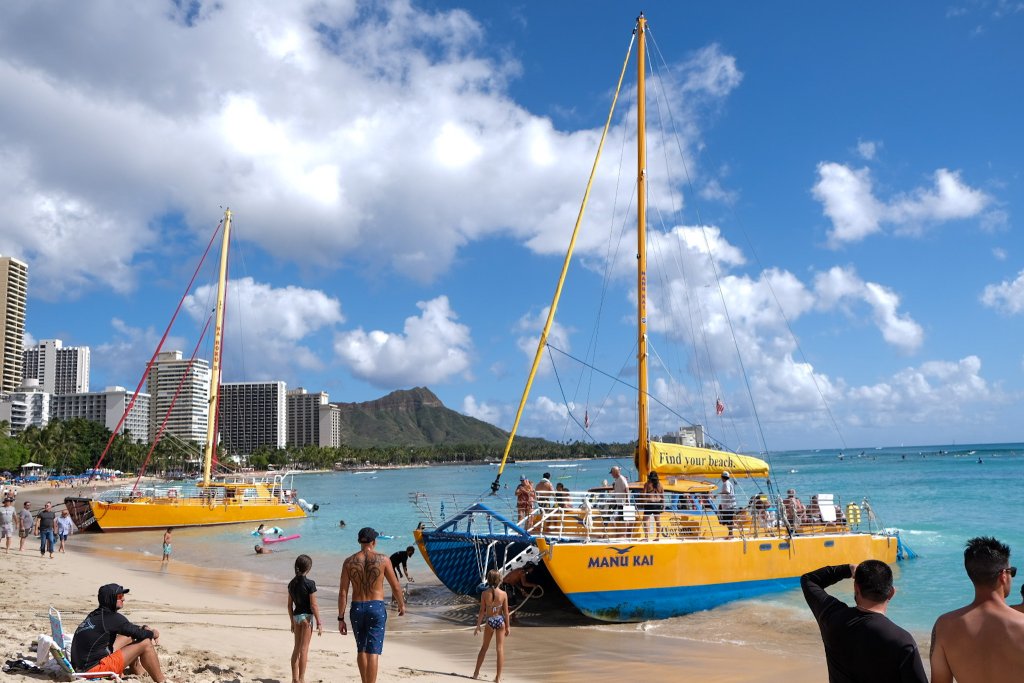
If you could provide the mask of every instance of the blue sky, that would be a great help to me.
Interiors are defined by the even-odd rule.
[[[450,407],[509,428],[636,17],[621,3],[292,2],[96,3],[11,2],[0,8],[0,252],[30,262],[29,341],[56,337],[93,348],[93,387],[135,385],[223,209],[232,206],[236,230],[225,380],[277,380],[329,393],[334,401],[364,401],[399,388],[427,385]],[[648,107],[673,113],[652,137],[651,338],[659,360],[652,366],[652,391],[677,411],[651,413],[657,433],[696,420],[731,447],[746,450],[1021,440],[1024,247],[1016,229],[1021,195],[1024,4],[976,1],[795,8],[787,3],[648,3],[654,73]],[[624,120],[628,90],[613,127],[553,339],[558,348],[584,358],[603,304],[595,366],[629,381],[634,290],[629,220],[633,133]],[[631,439],[635,410],[630,390],[559,355],[554,368],[544,362],[521,431],[557,439],[586,438],[566,414],[589,418],[593,439]],[[189,353],[206,316],[208,288],[192,296],[171,343]],[[692,185],[658,148],[663,141],[683,155]],[[626,245],[606,264],[609,235]],[[712,415],[716,397],[728,406],[721,419]],[[722,295],[705,254],[711,246]]]

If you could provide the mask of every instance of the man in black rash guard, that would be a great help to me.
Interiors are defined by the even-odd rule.
[[[415,548],[410,546],[404,551],[398,551],[390,556],[390,560],[398,578],[402,578],[404,569],[404,577],[411,582],[415,582],[411,576],[408,569],[407,562],[415,553]]]
[[[910,633],[895,624],[885,615],[888,604],[895,592],[892,582],[892,571],[886,563],[876,560],[868,560],[856,565],[841,565],[822,568],[801,576],[801,586],[806,600],[819,626],[825,651],[830,683],[928,683],[917,645]],[[850,577],[854,578],[854,597],[856,606],[851,607],[826,592],[825,588]]]
[[[90,671],[112,671],[120,676],[127,670],[131,673],[141,676],[140,665],[156,683],[165,683],[155,646],[159,638],[157,629],[133,624],[118,611],[122,608],[125,595],[130,590],[117,584],[108,584],[101,587],[98,592],[99,607],[91,612],[77,628],[72,642],[71,661],[77,672],[82,673]]]

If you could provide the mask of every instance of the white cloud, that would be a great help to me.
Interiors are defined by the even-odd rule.
[[[42,290],[61,297],[93,288],[134,289],[140,267],[167,247],[162,218],[177,214],[194,233],[204,230],[222,204],[235,208],[240,236],[287,262],[326,268],[374,259],[374,271],[427,281],[446,271],[462,245],[501,232],[540,252],[562,251],[576,213],[580,183],[596,151],[599,129],[557,130],[549,119],[524,110],[507,93],[521,66],[494,50],[482,26],[462,10],[426,10],[404,0],[368,3],[299,0],[295,2],[141,3],[126,10],[120,3],[100,0],[66,6],[43,2],[0,8],[0,85],[6,105],[0,109],[0,209],[9,228],[0,237],[0,250],[25,255]],[[675,112],[685,150],[700,144],[693,108],[720,103],[742,80],[734,58],[712,44],[668,71],[665,92],[680,103]],[[616,179],[614,171],[601,172],[589,215],[608,215]]]
[[[534,360],[542,331],[551,307],[546,306],[534,315],[528,313],[523,315],[515,324],[514,329],[519,335],[516,340],[516,344],[531,364]],[[547,339],[548,344],[566,353],[571,352],[570,337],[571,330],[559,323],[556,319],[550,328]],[[550,372],[550,366],[546,358],[542,357],[539,372],[542,374]]]
[[[501,424],[503,413],[502,409],[498,406],[492,405],[485,402],[480,402],[471,394],[464,397],[462,408],[462,412],[467,415],[491,424],[496,425]]]
[[[1006,250],[997,246],[992,249],[992,254],[995,259],[999,261],[1004,261],[1008,258],[1008,254]]]
[[[863,159],[869,161],[874,160],[878,151],[882,146],[881,142],[865,140],[858,140],[856,148],[857,154]]]
[[[1013,281],[1005,280],[999,283],[986,286],[980,299],[984,305],[1009,315],[1014,315],[1024,311],[1024,270],[1021,270]]]
[[[365,332],[362,328],[337,335],[333,348],[338,356],[349,368],[352,374],[378,387],[388,389],[431,384],[447,381],[456,375],[469,373],[472,345],[469,327],[457,322],[457,315],[451,310],[447,296],[440,296],[432,300],[416,303],[422,313],[419,317],[407,317],[402,333],[391,333],[379,330]]]
[[[970,187],[961,180],[960,173],[943,169],[935,170],[933,187],[916,189],[908,193],[897,196],[886,204],[875,197],[869,168],[853,169],[835,162],[823,162],[818,165],[819,178],[812,191],[814,195],[823,205],[825,215],[833,222],[828,237],[829,246],[838,247],[845,243],[861,241],[868,236],[882,230],[884,224],[891,225],[897,234],[918,234],[929,224],[979,217],[992,202],[992,198],[983,191]],[[984,216],[982,222],[987,225],[995,218]]]
[[[319,331],[344,322],[339,301],[320,291],[291,286],[276,288],[268,284],[256,282],[250,277],[229,281],[226,312],[224,365],[226,381],[274,380],[289,380],[296,369],[321,369],[325,364],[313,350],[300,342]],[[210,315],[216,299],[216,285],[203,285],[185,299],[184,308],[200,329]],[[213,331],[212,324],[207,339],[212,341]]]
[[[119,318],[114,318],[110,320],[113,331],[112,340],[96,345],[92,350],[90,363],[93,376],[101,375],[108,378],[107,384],[124,386],[133,391],[145,373],[147,365],[156,350],[163,333],[152,327],[136,328],[129,325]],[[190,358],[196,343],[194,339],[190,342],[176,334],[168,336],[161,351],[182,350],[184,358]],[[101,390],[106,387],[90,387],[94,390]],[[145,384],[141,390],[146,391]]]
[[[819,179],[813,189],[814,196],[824,205],[824,211],[833,223],[833,228],[829,234],[829,241],[833,246],[845,242],[860,241],[869,235],[879,231],[881,218],[884,208],[874,197],[869,169],[853,170],[839,163],[826,162],[818,165]]]

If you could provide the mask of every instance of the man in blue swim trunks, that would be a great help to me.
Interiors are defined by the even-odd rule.
[[[357,533],[361,550],[344,561],[341,573],[338,606],[339,631],[344,636],[348,631],[344,615],[351,586],[352,596],[350,619],[357,646],[357,661],[362,683],[375,683],[378,670],[379,657],[382,651],[387,615],[383,584],[386,578],[390,586],[393,598],[397,603],[399,617],[405,614],[404,596],[389,557],[375,551],[378,533],[370,527],[364,527]]]

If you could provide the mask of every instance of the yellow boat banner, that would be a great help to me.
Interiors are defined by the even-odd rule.
[[[759,458],[711,449],[652,441],[649,445],[652,470],[662,475],[719,476],[724,471],[728,471],[732,476],[767,477],[769,473],[769,465]]]

